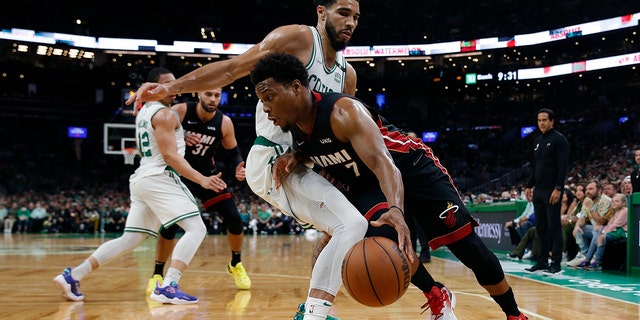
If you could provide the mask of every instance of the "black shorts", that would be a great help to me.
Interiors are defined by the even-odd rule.
[[[413,217],[423,229],[429,241],[429,246],[433,249],[456,242],[473,232],[473,228],[478,225],[477,221],[471,216],[467,208],[462,201],[457,190],[448,175],[443,174],[441,178],[434,180],[421,179],[417,177],[404,179],[405,191],[405,213],[407,222]]]
[[[356,190],[345,193],[348,199],[360,212],[369,221],[375,221],[384,213],[388,211],[388,203],[380,188],[368,188],[364,189]],[[384,225],[380,227],[374,227],[369,225],[365,237],[380,236],[385,237],[397,242],[397,233],[395,229],[388,225]]]
[[[448,179],[448,175],[443,175],[440,179],[434,181],[416,178],[403,180],[405,191],[405,220],[414,235],[415,234],[414,219],[421,226],[428,238],[430,247],[434,249],[458,241],[473,232],[473,227],[478,225],[470,214],[453,185]],[[350,202],[366,217],[368,221],[377,220],[379,216],[388,210],[388,204],[384,195],[378,185],[372,187],[348,191],[346,195]],[[386,227],[376,228],[370,226],[366,236],[381,235],[397,241],[397,234],[394,228],[385,225]]]

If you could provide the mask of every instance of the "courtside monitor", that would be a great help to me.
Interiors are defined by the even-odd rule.
[[[521,138],[524,138],[534,131],[536,127],[534,126],[528,126],[524,127],[521,127],[521,132],[520,130],[521,136]]]
[[[68,136],[69,138],[86,139],[87,137],[87,128],[85,127],[79,127],[69,126],[68,129]]]
[[[422,141],[426,143],[435,142],[436,142],[438,136],[438,132],[436,131],[424,131],[426,132],[422,132]]]

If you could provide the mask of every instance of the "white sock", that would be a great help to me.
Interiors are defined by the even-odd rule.
[[[174,268],[169,267],[163,281],[162,286],[163,287],[170,285],[172,281],[178,284],[182,275],[182,272]]]
[[[83,278],[90,273],[91,273],[92,269],[91,263],[87,260],[84,260],[81,264],[74,268],[72,268],[71,274],[72,278],[78,281],[79,281]]]
[[[331,308],[332,303],[326,300],[316,298],[308,297],[305,306],[305,312],[303,320],[325,320]]]

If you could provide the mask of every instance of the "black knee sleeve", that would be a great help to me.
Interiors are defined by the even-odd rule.
[[[243,226],[241,218],[238,210],[233,199],[229,198],[221,201],[217,203],[212,207],[207,209],[207,211],[215,211],[219,213],[223,219],[227,227],[227,231],[232,234],[238,235],[239,234],[243,234]]]
[[[164,238],[168,240],[172,240],[175,238],[177,231],[179,227],[177,224],[174,224],[167,228],[162,227],[160,231],[160,235]]]
[[[471,234],[453,244],[447,245],[453,254],[467,267],[473,271],[479,284],[484,286],[497,284],[504,279],[504,272],[497,257],[493,254],[475,233]]]

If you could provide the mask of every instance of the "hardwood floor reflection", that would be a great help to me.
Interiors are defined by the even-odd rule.
[[[197,305],[185,306],[160,305],[145,297],[144,291],[154,265],[155,239],[148,239],[136,250],[97,270],[83,279],[80,290],[86,297],[86,301],[73,303],[62,300],[51,280],[67,266],[75,266],[84,259],[101,243],[111,238],[98,236],[40,235],[13,234],[0,237],[0,271],[3,276],[0,288],[4,294],[0,302],[0,319],[263,319],[291,319],[298,304],[304,301],[309,286],[310,258],[314,238],[302,236],[245,236],[243,252],[243,262],[252,280],[252,289],[240,290],[235,287],[233,280],[224,270],[230,258],[230,251],[225,236],[211,235],[206,238],[181,281],[181,289],[201,299]],[[638,319],[638,305],[515,276],[508,276],[522,310],[532,319]],[[472,273],[458,262],[434,257],[427,267],[436,279],[446,284],[457,296],[456,316],[460,319],[506,319],[499,307],[477,283]],[[398,302],[390,306],[375,308],[362,306],[349,297],[344,290],[340,291],[333,308],[334,316],[343,319],[426,319],[429,313],[420,314],[425,298],[416,287],[412,286]]]

